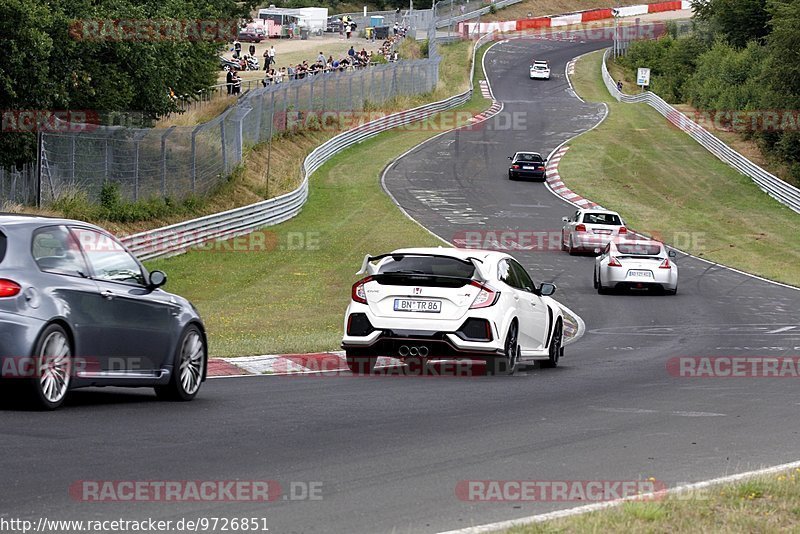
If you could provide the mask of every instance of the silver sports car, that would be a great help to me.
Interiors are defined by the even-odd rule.
[[[675,251],[667,251],[665,246],[660,242],[649,240],[618,240],[609,242],[595,260],[594,275],[594,286],[600,294],[612,289],[630,289],[634,290],[658,288],[671,295],[677,294],[678,284],[678,268],[672,259],[676,256]]]

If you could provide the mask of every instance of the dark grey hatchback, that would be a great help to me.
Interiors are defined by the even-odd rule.
[[[175,400],[192,400],[206,377],[207,345],[205,330],[199,314],[188,300],[161,290],[167,278],[161,271],[149,272],[114,236],[98,227],[80,221],[21,215],[0,215],[0,387],[12,389],[37,407],[52,410],[61,405],[69,389],[91,386],[153,387],[160,398]]]

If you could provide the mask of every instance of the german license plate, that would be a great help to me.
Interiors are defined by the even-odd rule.
[[[523,170],[536,170],[537,167],[531,166],[522,166]]]
[[[595,228],[594,233],[599,234],[603,234],[607,235],[612,233],[612,231],[611,230],[603,229],[596,229]]]
[[[394,304],[394,311],[432,313],[441,313],[441,301],[410,299],[395,299]]]
[[[645,270],[629,270],[627,275],[631,278],[648,278],[652,279],[653,275],[651,271]]]

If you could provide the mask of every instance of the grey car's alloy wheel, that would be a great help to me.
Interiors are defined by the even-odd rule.
[[[207,349],[205,341],[198,327],[192,324],[185,331],[178,346],[175,362],[169,384],[162,386],[156,386],[155,391],[159,397],[168,400],[188,401],[194,398],[200,389],[207,358]]]
[[[72,372],[72,351],[69,338],[66,332],[61,326],[54,324],[47,327],[39,337],[34,351],[35,365],[35,371],[28,388],[36,407],[50,410],[58,408],[64,401],[69,388]]]

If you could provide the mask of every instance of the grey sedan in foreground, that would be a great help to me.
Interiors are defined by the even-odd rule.
[[[0,215],[0,388],[14,390],[14,399],[20,398],[40,408],[53,409],[61,405],[70,389],[91,386],[153,387],[160,398],[175,400],[192,400],[205,379],[207,360],[207,341],[203,323],[197,311],[188,300],[161,290],[167,278],[161,271],[149,272],[114,236],[98,227],[80,221],[21,215]]]

